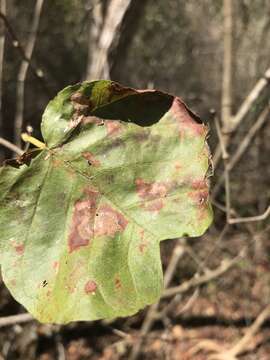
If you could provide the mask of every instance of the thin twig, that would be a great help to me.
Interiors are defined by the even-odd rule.
[[[237,218],[229,219],[229,224],[245,223],[250,222],[254,222],[261,221],[265,220],[269,215],[270,217],[270,205],[265,211],[265,212],[259,215],[250,217],[241,217]]]
[[[7,30],[12,43],[13,47],[18,50],[23,60],[29,63],[29,68],[35,77],[41,81],[44,88],[48,91],[48,89],[45,83],[44,82],[44,75],[42,70],[38,68],[37,68],[31,63],[29,58],[27,56],[23,46],[22,45],[17,36],[9,20],[3,11],[0,11],[0,17],[3,21]]]
[[[22,314],[9,316],[0,318],[0,327],[10,326],[13,325],[21,323],[29,322],[34,320],[33,316],[28,313],[24,313]]]
[[[144,339],[145,335],[149,332],[153,324],[157,317],[156,315],[159,305],[159,301],[149,308],[141,327],[140,335],[132,350],[130,357],[130,360],[136,360],[140,354]],[[182,245],[178,243],[175,247],[170,261],[165,273],[164,278],[164,287],[167,287],[171,281],[178,263],[180,258],[184,255],[184,249]]]
[[[266,87],[270,86],[270,68],[268,68],[264,74],[263,77],[261,77],[245,99],[238,111],[232,118],[231,121],[231,127],[230,131],[232,132],[236,130],[240,124],[245,118],[250,111],[257,100],[261,95],[265,89]],[[220,144],[217,148],[213,157],[213,162],[215,167],[217,167],[218,163],[221,158],[221,153]]]
[[[266,87],[270,85],[270,68],[268,68],[264,74],[264,75],[256,84],[244,101],[236,114],[233,118],[232,123],[233,121],[233,129],[234,131],[245,117],[252,107],[257,99],[259,98],[265,88]]]
[[[253,323],[248,329],[245,334],[231,349],[223,351],[224,350],[219,349],[218,344],[215,349],[214,343],[212,343],[212,347],[213,351],[217,352],[217,354],[214,354],[209,357],[209,359],[214,360],[237,360],[237,357],[246,351],[247,351],[247,347],[253,338],[259,330],[263,324],[270,315],[270,304],[268,304],[258,316]]]
[[[190,296],[188,300],[176,314],[178,316],[184,314],[186,312],[193,306],[195,302],[198,298],[200,291],[200,289],[198,288],[196,288],[191,296]],[[179,294],[178,295],[179,297]]]
[[[222,153],[222,157],[224,162],[224,172],[225,186],[226,208],[226,213],[227,223],[230,224],[245,223],[265,220],[270,214],[270,206],[268,207],[264,213],[256,216],[249,217],[245,217],[231,218],[231,210],[230,187],[230,172],[229,161],[228,163],[229,156],[226,150],[226,145],[223,137],[221,131],[220,127],[217,120],[215,122],[218,136]],[[268,107],[267,109],[267,115],[268,113]]]
[[[239,263],[239,259],[243,257],[245,252],[244,248],[240,253],[240,254],[230,260],[226,260],[226,259],[221,262],[220,266],[213,270],[210,270],[206,273],[200,276],[196,275],[189,280],[186,281],[180,285],[175,287],[170,288],[164,291],[161,298],[165,298],[173,296],[177,294],[184,293],[195,287],[197,287],[204,284],[209,282],[221,276],[222,275],[234,266],[238,264]]]
[[[223,19],[224,17],[223,26],[223,34],[224,32],[223,41],[223,71],[222,88],[221,111],[221,118],[222,122],[223,130],[228,137],[231,126],[231,119],[232,97],[232,58],[233,50],[232,52],[233,36],[233,4],[232,0],[223,0]]]
[[[1,145],[7,148],[13,152],[19,155],[22,155],[23,154],[23,150],[22,150],[17,146],[5,139],[1,137],[0,138],[0,145]]]
[[[228,164],[228,169],[231,171],[238,163],[248,147],[254,138],[257,133],[262,127],[267,119],[268,119],[269,113],[269,104],[262,112],[256,121],[251,127],[246,135],[239,145],[235,153],[231,158]],[[219,177],[219,180],[215,186],[212,192],[212,198],[215,199],[224,181],[224,173],[223,175]]]
[[[37,0],[36,3],[33,16],[33,20],[28,40],[26,46],[25,51],[25,55],[27,59],[22,61],[18,74],[17,81],[16,103],[15,126],[15,144],[20,147],[21,143],[21,135],[23,123],[24,109],[24,102],[25,82],[29,66],[33,52],[37,36],[40,18],[44,0]]]
[[[226,143],[225,138],[223,138],[219,123],[218,122],[217,118],[215,116],[215,124],[218,137],[222,153],[222,157],[224,164],[224,170],[225,186],[226,206],[226,214],[227,222],[229,222],[231,210],[230,189],[230,184],[229,173],[230,171],[228,167],[228,163],[229,155],[226,148]]]
[[[270,304],[268,304],[258,316],[256,319],[246,332],[245,334],[239,342],[237,342],[229,352],[231,354],[235,356],[240,355],[238,354],[242,353],[246,346],[258,331],[263,324],[270,315]]]

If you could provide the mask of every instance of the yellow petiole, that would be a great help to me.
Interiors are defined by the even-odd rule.
[[[45,143],[42,142],[35,138],[31,136],[26,133],[22,133],[21,136],[22,140],[26,142],[30,143],[39,148],[42,149],[46,148],[46,147]]]

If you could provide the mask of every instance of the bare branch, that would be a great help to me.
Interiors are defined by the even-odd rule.
[[[223,26],[224,37],[223,46],[223,71],[222,88],[221,111],[221,117],[223,128],[224,133],[228,136],[230,131],[231,125],[231,119],[232,97],[232,59],[233,27],[233,4],[232,0],[223,0],[223,15],[224,19]]]
[[[246,151],[251,142],[254,138],[257,133],[262,127],[268,118],[269,116],[269,104],[262,112],[256,121],[252,126],[244,138],[239,145],[235,153],[231,158],[228,164],[228,169],[231,171],[239,161],[240,160],[242,156]],[[224,181],[224,173],[223,175],[219,177],[219,180],[215,186],[212,192],[212,197],[215,198],[218,193],[218,192]]]
[[[224,350],[224,348],[211,340],[203,340],[197,345],[192,350],[193,356],[197,351],[202,349],[206,349],[210,351],[216,353],[209,356],[209,360],[237,360],[237,357],[248,350],[248,346],[253,338],[259,330],[263,324],[270,315],[270,305],[267,305],[263,310],[258,316],[253,323],[248,329],[245,334],[232,348],[228,350]]]
[[[22,150],[18,147],[12,143],[5,139],[1,137],[0,138],[0,145],[4,146],[5,147],[19,155],[22,155],[23,154],[23,150]]]
[[[23,46],[22,45],[19,40],[13,28],[5,14],[1,11],[0,12],[0,17],[3,21],[5,25],[9,35],[10,36],[13,47],[17,49],[21,56],[23,60],[24,60],[29,63],[29,68],[37,79],[42,81],[42,84],[44,88],[48,91],[48,90],[43,81],[43,73],[41,69],[37,68],[36,69],[30,61],[30,60],[27,56]]]
[[[270,214],[270,205],[263,214],[251,217],[247,217],[231,218],[231,210],[230,187],[230,170],[228,160],[229,156],[226,150],[226,146],[219,124],[215,118],[215,123],[222,153],[222,157],[224,162],[224,175],[225,185],[226,207],[226,216],[228,224],[232,224],[252,222],[265,220]],[[250,140],[250,135],[246,141],[246,145],[242,146],[241,151],[247,147]],[[267,116],[269,110],[267,107],[267,111],[265,116]],[[240,157],[238,151],[237,153],[238,158]],[[260,122],[265,120],[263,117]],[[254,128],[251,133],[254,134]]]
[[[15,144],[19,146],[21,145],[21,135],[23,123],[24,107],[24,101],[25,81],[35,44],[39,25],[40,17],[44,1],[45,0],[37,0],[36,3],[33,16],[33,20],[28,40],[26,46],[25,51],[25,55],[28,60],[23,60],[20,67],[18,74],[17,81],[16,105],[15,124]]]
[[[145,335],[149,332],[153,324],[157,317],[156,315],[159,305],[159,301],[150,307],[145,317],[141,328],[140,335],[131,352],[130,360],[136,360],[139,356]],[[184,248],[179,242],[175,247],[169,264],[166,270],[164,277],[164,287],[167,287],[171,281],[178,263],[179,259],[183,256],[184,252]]]
[[[226,149],[226,141],[222,134],[217,118],[215,118],[215,123],[219,141],[221,149],[223,161],[224,163],[224,170],[225,186],[226,206],[226,214],[227,222],[229,223],[231,211],[230,189],[230,185],[229,172],[228,163],[229,155]]]
[[[241,122],[245,117],[252,107],[257,99],[259,98],[262,92],[266,87],[270,85],[270,68],[268,68],[265,73],[263,77],[257,82],[255,86],[246,98],[245,100],[242,104],[240,108],[232,120],[233,124],[233,130],[237,130],[236,129]]]
[[[245,349],[245,348],[249,343],[254,336],[258,331],[265,321],[270,315],[270,304],[268,304],[258,316],[251,326],[249,328],[246,333],[239,342],[237,342],[229,352],[228,351],[229,355],[236,356],[242,353]]]
[[[0,328],[2,327],[9,326],[21,323],[29,322],[34,320],[33,316],[28,313],[24,313],[22,314],[9,316],[0,318]]]
[[[186,281],[180,285],[175,287],[170,288],[164,291],[161,298],[165,298],[173,296],[177,294],[184,293],[195,287],[197,287],[213,280],[219,277],[229,270],[229,269],[238,264],[239,260],[239,259],[243,257],[245,252],[245,249],[243,249],[240,254],[231,260],[223,260],[220,266],[213,270],[210,270],[206,273],[200,276],[196,275],[192,278],[191,279]]]
[[[235,224],[239,223],[254,222],[261,221],[265,220],[269,215],[270,217],[270,205],[265,211],[263,214],[251,217],[241,217],[237,218],[229,219],[229,224]]]
[[[260,78],[254,87],[244,101],[240,107],[237,113],[232,117],[231,122],[231,127],[230,131],[232,132],[236,130],[240,124],[246,117],[256,102],[262,95],[266,88],[270,87],[270,68],[268,68],[262,78]],[[221,151],[220,146],[218,146],[215,152],[215,154],[213,158],[213,162],[215,166],[216,168],[221,158]],[[230,141],[229,138],[228,141]]]

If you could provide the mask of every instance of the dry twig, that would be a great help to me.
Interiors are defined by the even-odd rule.
[[[229,156],[226,150],[226,145],[223,137],[221,131],[220,127],[217,120],[216,121],[216,127],[219,140],[222,153],[222,157],[224,162],[224,172],[225,186],[226,208],[226,213],[227,223],[230,224],[245,223],[265,220],[270,214],[270,206],[268,207],[264,213],[256,216],[249,217],[245,217],[231,218],[231,209],[230,186],[230,174],[229,161],[228,163]],[[267,112],[268,114],[268,110],[267,108]]]
[[[43,81],[43,73],[41,69],[37,68],[31,63],[31,59],[28,58],[24,49],[24,48],[18,38],[10,22],[3,11],[0,11],[0,17],[4,23],[12,43],[13,47],[17,49],[21,56],[23,60],[29,63],[29,68],[33,74],[36,78],[42,81],[42,84],[45,90],[48,91],[46,84]]]
[[[194,355],[201,350],[207,350],[215,354],[209,355],[209,360],[237,360],[237,357],[244,353],[248,351],[248,347],[252,340],[263,324],[270,315],[270,305],[269,303],[257,317],[252,324],[248,329],[243,337],[233,345],[231,349],[224,350],[224,347],[211,340],[203,340],[198,343],[195,347],[190,350],[190,354]]]
[[[238,146],[238,147],[234,155],[233,155],[228,163],[228,170],[231,171],[238,163],[241,158],[254,138],[256,134],[262,127],[266,121],[269,117],[269,106],[267,106],[262,112],[255,123],[253,124],[248,132],[244,138]],[[219,180],[215,186],[212,192],[212,197],[214,200],[219,191],[224,181],[224,173],[223,175],[219,177]]]
[[[213,270],[209,270],[204,274],[200,276],[197,275],[199,274],[194,275],[191,279],[186,281],[180,285],[175,287],[172,287],[168,289],[164,290],[163,295],[162,293],[162,298],[165,298],[173,296],[177,294],[184,293],[195,287],[197,287],[218,278],[234,266],[238,264],[240,259],[244,256],[245,252],[246,249],[243,249],[240,253],[240,254],[233,258],[234,259],[228,260],[226,259],[221,262],[220,266]]]
[[[5,139],[1,137],[0,138],[0,145],[1,145],[7,148],[15,153],[19,155],[22,155],[23,154],[23,150],[22,150],[17,146]]]
[[[232,92],[232,58],[233,50],[232,52],[233,36],[233,0],[223,0],[223,12],[224,24],[223,29],[224,33],[223,40],[223,69],[222,88],[221,111],[221,117],[223,128],[224,133],[228,136],[230,131],[231,125]]]
[[[141,348],[143,344],[144,338],[150,330],[153,324],[157,317],[157,311],[159,306],[159,302],[158,302],[150,307],[146,315],[141,328],[140,335],[131,352],[130,360],[136,360],[141,352]],[[166,270],[164,277],[164,285],[165,289],[168,286],[172,279],[179,260],[184,254],[184,248],[179,242],[175,247],[169,264]]]
[[[221,357],[218,358],[220,359],[228,360],[231,358],[235,358],[239,355],[244,352],[246,347],[261,327],[265,321],[270,315],[270,305],[269,303],[258,316],[253,323],[246,332],[244,336],[228,351],[227,351],[222,355],[221,353]]]
[[[268,206],[268,207],[265,211],[265,212],[259,215],[254,216],[250,217],[241,217],[237,218],[229,219],[229,224],[245,223],[252,222],[262,221],[266,219],[269,215],[270,217],[270,206]]]
[[[34,320],[33,316],[28,313],[24,313],[22,314],[9,316],[0,318],[0,328],[2,327],[9,326],[22,323],[29,322]]]
[[[230,131],[233,132],[237,129],[240,124],[245,118],[252,108],[256,102],[260,97],[266,88],[270,86],[270,68],[268,68],[262,78],[260,78],[254,87],[244,101],[240,107],[237,113],[232,117],[231,122],[231,127]],[[217,148],[213,157],[213,163],[216,168],[221,158],[221,151],[220,144]],[[231,139],[228,139],[228,144],[230,140]]]
[[[28,40],[26,45],[25,52],[25,57],[27,58],[22,61],[18,74],[17,81],[16,103],[15,126],[15,144],[20,147],[21,143],[21,135],[23,123],[24,107],[24,102],[25,82],[29,66],[36,41],[39,24],[42,9],[44,0],[37,0],[36,3],[33,16],[33,20]]]

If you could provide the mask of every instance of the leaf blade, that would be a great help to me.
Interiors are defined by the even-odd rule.
[[[166,94],[164,102],[160,105],[161,92],[140,92],[107,82],[95,82],[69,87],[61,92],[45,112],[42,130],[47,146],[29,165],[15,170],[7,166],[1,169],[0,189],[6,189],[0,204],[1,263],[4,280],[14,296],[36,317],[43,322],[64,323],[75,320],[93,320],[106,317],[126,316],[157,300],[162,289],[162,274],[159,250],[159,241],[185,235],[200,236],[212,222],[212,212],[208,197],[209,184],[207,176],[209,165],[209,151],[206,143],[207,127],[196,122],[196,118],[179,99]],[[95,111],[83,114],[71,104],[78,91],[88,95],[88,100],[94,104]],[[152,106],[158,104],[159,109],[151,119],[152,125],[143,126],[121,119],[122,114],[128,115],[129,110],[137,119],[143,113],[149,121]],[[137,100],[140,105],[145,104],[146,110],[133,110]],[[108,120],[105,116],[113,105],[112,118]],[[96,118],[98,108],[100,117]],[[168,109],[168,98],[171,102]]]

